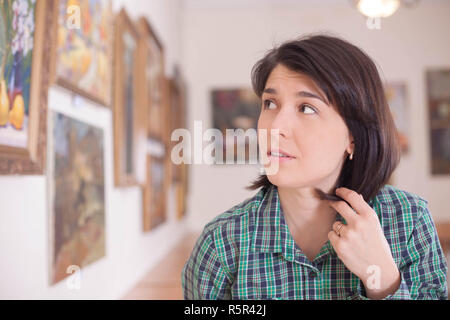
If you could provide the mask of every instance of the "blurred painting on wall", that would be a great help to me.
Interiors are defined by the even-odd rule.
[[[426,74],[427,86],[428,108],[429,112],[431,147],[431,171],[433,175],[442,174],[450,174],[450,69],[441,69],[427,70]]]
[[[4,1],[2,4],[2,11],[0,17],[0,103],[0,144],[25,148],[27,143],[29,112],[30,92],[30,84],[33,48],[35,3],[25,1],[19,1]]]
[[[141,142],[139,133],[145,124],[141,119],[143,113],[142,108],[144,107],[138,90],[139,84],[138,73],[140,67],[138,57],[139,59],[138,45],[140,38],[135,25],[129,17],[124,8],[118,14],[116,19],[115,46],[114,89],[114,151],[115,185],[123,187],[128,186],[136,186],[145,183],[145,144]]]
[[[167,93],[166,80],[164,70],[164,49],[157,35],[146,17],[141,17],[138,21],[138,28],[142,37],[141,46],[141,78],[144,85],[143,99],[143,103],[146,107],[147,131],[147,136],[152,139],[161,141],[164,143],[168,143],[168,137],[166,133],[167,128],[167,111],[165,107],[167,100]]]
[[[180,70],[177,64],[174,69],[172,78],[168,81],[169,87],[170,109],[170,133],[180,128],[187,128],[186,123],[186,85]],[[187,179],[188,164],[185,163],[187,156],[183,150],[177,155],[184,159],[184,161],[178,164],[172,161],[170,169],[170,183],[174,185],[177,202],[176,209],[178,219],[181,219],[184,215],[186,211]],[[171,141],[170,150],[173,150],[179,142],[177,141]]]
[[[174,130],[182,128],[186,128],[185,109],[185,104],[186,87],[179,67],[175,66],[172,78],[169,79],[168,84],[169,89],[170,111],[170,124],[169,126],[171,134]],[[181,166],[186,165],[184,162],[180,164],[176,164],[172,161],[171,170],[171,183],[175,183],[181,181]],[[171,151],[179,141],[171,141]],[[179,156],[184,158],[185,156],[182,151]]]
[[[124,78],[125,90],[123,98],[125,133],[125,150],[126,160],[125,173],[128,175],[133,173],[133,152],[132,148],[134,143],[133,138],[133,116],[134,110],[133,106],[135,105],[133,90],[133,75],[134,55],[136,44],[130,34],[124,33],[123,37],[124,43],[123,59],[124,61]]]
[[[401,149],[403,154],[407,154],[409,151],[409,105],[407,95],[407,87],[406,83],[402,82],[388,82],[385,87],[385,92],[387,99],[395,124],[398,131],[399,141],[401,145]]]
[[[56,112],[52,112],[49,126],[48,185],[51,240],[50,244],[51,260],[50,283],[55,284],[69,275],[72,267],[81,268],[96,261],[105,256],[105,209],[104,156],[104,141],[103,130]]]
[[[147,182],[144,188],[143,196],[144,198],[143,204],[144,210],[144,220],[143,218],[144,231],[148,231],[153,229],[164,222],[166,218],[165,209],[165,205],[167,181],[167,172],[166,174],[167,163],[165,157],[149,154],[147,157]]]
[[[213,89],[211,92],[213,123],[213,127],[219,130],[222,134],[223,139],[222,150],[222,155],[218,154],[212,155],[216,164],[228,163],[227,159],[232,160],[232,163],[244,164],[249,162],[256,163],[259,158],[256,129],[261,107],[260,100],[252,90],[247,88],[235,88],[231,89]],[[234,129],[235,135],[226,134],[227,129]],[[227,157],[227,152],[233,153],[234,157]],[[218,149],[216,147],[216,154]]]
[[[109,106],[111,99],[112,37],[113,31],[112,27],[113,19],[111,4],[111,0],[58,0],[56,25],[57,39],[55,51],[55,75],[57,83],[75,92],[103,105]]]
[[[50,48],[52,39],[50,28],[44,28],[47,24],[52,23],[52,2],[27,0],[11,0],[7,1],[0,1],[0,174],[34,173],[42,174],[45,163],[46,125],[46,107],[50,60],[48,55],[43,54]]]

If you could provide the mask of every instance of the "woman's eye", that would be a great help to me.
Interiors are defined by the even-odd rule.
[[[271,103],[275,106],[276,105],[272,102],[274,101],[268,100],[264,100],[263,105],[264,105],[264,109],[270,109],[269,107]]]
[[[316,113],[316,111],[313,107],[308,104],[303,104],[300,106],[300,110],[302,110],[305,108],[310,110],[306,112],[303,113],[307,114],[311,114]],[[264,100],[263,105],[265,110],[266,109],[272,109],[276,108],[276,106],[274,102],[270,100]],[[273,106],[271,107],[270,105],[272,104]]]
[[[302,104],[300,107],[300,110],[302,110],[306,107],[308,109],[313,111],[311,112],[312,111],[306,112],[304,113],[309,114],[316,113],[315,109],[310,106],[311,105],[306,104]]]

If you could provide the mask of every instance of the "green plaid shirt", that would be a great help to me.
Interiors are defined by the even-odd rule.
[[[182,271],[182,284],[185,299],[367,299],[362,281],[348,269],[338,257],[330,242],[326,242],[314,260],[310,261],[296,244],[288,229],[280,203],[277,186],[262,187],[258,193],[221,214],[206,225]],[[447,299],[447,262],[439,241],[434,223],[427,207],[428,201],[418,196],[401,190],[390,185],[385,185],[373,200],[367,201],[377,214],[395,261],[401,273],[401,283],[397,291],[384,299]],[[346,221],[338,213],[335,220]]]

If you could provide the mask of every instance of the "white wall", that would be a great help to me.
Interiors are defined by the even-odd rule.
[[[49,108],[87,122],[104,130],[105,192],[106,256],[82,269],[81,290],[68,290],[66,278],[53,286],[48,285],[49,261],[48,238],[49,234],[46,183],[46,176],[0,176],[0,275],[0,299],[120,299],[156,263],[181,239],[185,232],[184,221],[177,222],[174,217],[174,195],[171,189],[167,197],[169,221],[149,233],[142,233],[142,192],[138,187],[126,188],[114,188],[113,183],[113,159],[112,112],[83,99],[78,108],[72,104],[71,95],[63,89],[52,87],[49,94]],[[166,75],[171,75],[173,65],[180,59],[179,8],[178,0],[141,1],[117,0],[112,3],[116,13],[124,5],[133,19],[145,14],[160,37],[166,51]]]
[[[380,30],[368,30],[364,17],[351,7],[349,1],[321,1],[301,0],[258,1],[252,0],[230,1],[186,0],[182,31],[182,60],[190,87],[189,103],[191,108],[189,122],[192,128],[193,120],[202,120],[204,129],[213,126],[209,98],[209,89],[218,86],[250,86],[250,70],[254,63],[274,44],[311,32],[330,30],[363,48],[381,67],[384,79],[390,81],[407,81],[410,105],[409,121],[410,125],[410,154],[403,158],[394,176],[396,186],[419,195],[429,200],[430,211],[436,220],[450,220],[450,202],[448,196],[450,181],[448,176],[430,177],[430,168],[428,120],[424,73],[426,67],[450,67],[450,44],[448,40],[450,1],[421,1],[415,9],[400,8],[393,16],[382,20]],[[257,168],[249,166],[221,166],[193,165],[192,178],[195,182],[190,199],[190,210],[189,224],[192,229],[199,230],[215,216],[255,193],[242,189],[257,176]]]

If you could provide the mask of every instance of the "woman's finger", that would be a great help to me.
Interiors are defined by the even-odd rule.
[[[332,231],[333,229],[338,236],[342,236],[343,235],[343,231],[345,228],[345,224],[339,221],[336,221],[332,226]]]
[[[336,202],[330,201],[329,205],[337,211],[344,218],[348,225],[353,225],[354,222],[357,217],[357,213],[344,201],[338,201]]]
[[[339,248],[338,244],[341,239],[340,238],[333,230],[328,233],[328,239],[329,239],[331,244],[337,253],[338,253]]]
[[[371,213],[372,209],[369,205],[364,199],[362,195],[350,189],[342,187],[343,188],[338,188],[336,191],[336,195],[337,195],[346,201],[347,201],[350,206],[355,210],[357,214],[363,215]]]

